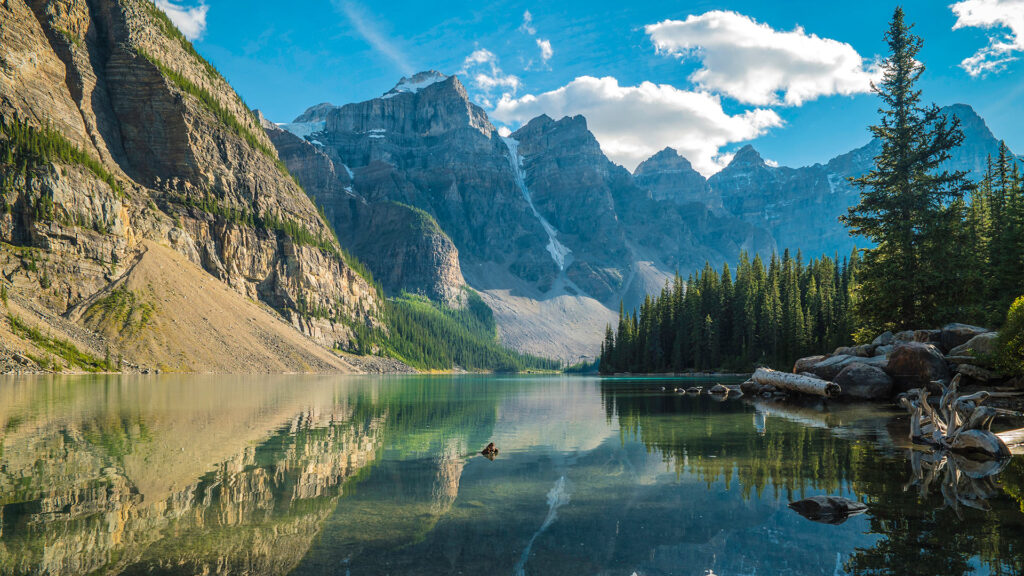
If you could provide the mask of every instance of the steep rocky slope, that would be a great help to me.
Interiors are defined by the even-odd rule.
[[[31,296],[55,314],[66,314],[120,278],[148,240],[169,247],[244,297],[264,303],[299,330],[325,346],[347,345],[351,323],[373,323],[380,305],[375,289],[344,262],[339,245],[307,196],[290,177],[258,121],[220,75],[198,55],[164,15],[147,0],[88,0],[42,1],[9,0],[0,4],[0,116],[4,124],[0,173],[5,211],[0,217],[0,237],[6,257],[2,272],[10,288]]]

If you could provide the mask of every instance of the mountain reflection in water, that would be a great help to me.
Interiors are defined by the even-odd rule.
[[[676,395],[667,381],[556,377],[159,377],[64,377],[0,380],[0,574],[297,574],[617,574],[627,575],[839,574],[1024,574],[1024,461],[1019,457],[991,470],[907,451],[892,412],[883,407],[796,407]],[[791,501],[824,493],[867,502],[868,512],[835,526],[811,523],[786,507]],[[490,441],[501,450],[494,462],[477,453]]]

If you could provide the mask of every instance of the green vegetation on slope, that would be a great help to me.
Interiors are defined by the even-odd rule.
[[[217,120],[240,137],[252,148],[262,153],[272,160],[283,175],[290,175],[283,163],[270,148],[259,139],[256,134],[238,120],[236,115],[223,106],[210,92],[194,83],[182,74],[140,48],[136,52],[155,66],[165,78],[182,91],[194,97],[217,118]]]
[[[77,349],[75,345],[67,341],[44,334],[38,329],[29,325],[14,314],[9,313],[7,317],[13,332],[20,337],[28,339],[39,348],[48,352],[66,361],[68,366],[90,372],[110,371],[112,367],[109,359],[100,359]],[[54,369],[60,369],[59,363],[33,357],[40,366],[46,368],[46,364],[52,364]]]
[[[48,126],[36,128],[16,118],[0,118],[0,178],[0,191],[5,192],[14,185],[14,178],[19,175],[24,179],[30,177],[33,170],[42,165],[53,162],[82,166],[106,183],[119,194],[123,193],[122,187],[115,177],[97,160],[65,138],[62,134]],[[49,205],[48,216],[52,218],[52,198],[47,198]],[[42,211],[41,215],[46,216],[46,206],[41,206],[38,211]]]
[[[128,289],[122,287],[114,290],[105,297],[92,304],[86,311],[85,318],[100,317],[100,324],[106,333],[129,337],[136,334],[148,325],[156,310],[155,306]]]
[[[627,372],[646,373],[721,369],[749,370],[755,364],[789,367],[797,358],[850,343],[852,328],[851,303],[859,262],[856,253],[842,262],[826,257],[804,264],[800,255],[793,259],[787,249],[781,260],[773,254],[767,269],[758,255],[752,262],[742,253],[735,279],[727,263],[720,274],[709,265],[685,282],[677,275],[674,282],[664,288],[660,296],[646,299],[639,311],[631,314],[621,311],[617,331],[608,326],[601,352],[600,372],[605,373]]]
[[[378,346],[383,352],[416,368],[428,370],[446,370],[459,367],[467,370],[509,372],[532,370],[556,370],[560,367],[557,361],[526,355],[507,349],[500,344],[492,311],[474,291],[468,291],[468,303],[464,309],[455,309],[434,303],[425,297],[406,294],[386,301],[384,319],[389,331],[388,335],[363,327],[356,327],[357,338],[354,351],[366,353]]]

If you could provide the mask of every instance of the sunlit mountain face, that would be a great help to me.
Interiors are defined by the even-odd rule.
[[[989,471],[962,462],[924,463],[906,449],[904,423],[885,410],[788,406],[679,394],[672,380],[465,377],[343,378],[274,377],[244,378],[167,377],[146,381],[108,377],[5,382],[0,389],[0,513],[0,567],[4,574],[435,574],[439,573],[690,574],[718,573],[855,574],[901,563],[918,574],[1014,573],[1020,569],[1022,464],[1020,457]],[[841,495],[868,504],[868,511],[835,526],[815,523],[788,509],[789,502],[818,494]],[[477,453],[490,441],[500,449],[493,461]]]

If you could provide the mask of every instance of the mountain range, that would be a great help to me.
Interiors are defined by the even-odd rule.
[[[376,99],[340,106],[318,103],[288,124],[262,123],[287,167],[320,206],[346,246],[369,265],[387,293],[416,292],[456,306],[463,284],[477,290],[495,311],[504,342],[526,351],[571,360],[594,353],[603,329],[621,303],[631,309],[678,271],[685,275],[709,262],[717,267],[743,250],[765,256],[784,249],[802,250],[805,257],[850,253],[856,244],[837,218],[858,201],[859,190],[847,180],[869,170],[879,145],[874,141],[822,164],[798,168],[772,166],[750,145],[742,147],[723,170],[706,179],[673,149],[667,147],[639,165],[632,174],[606,157],[583,116],[535,119],[503,138],[457,77],[428,70],[403,80]],[[966,140],[946,165],[978,174],[1000,143],[970,106],[956,104],[943,110],[961,121]]]
[[[91,0],[49,3],[9,0],[0,4],[0,215],[0,283],[7,322],[0,322],[0,371],[11,372],[64,368],[94,370],[120,368],[219,372],[399,369],[395,363],[329,351],[359,348],[360,333],[389,334],[386,297],[417,293],[454,310],[477,302],[474,290],[492,310],[502,342],[516,349],[570,362],[592,355],[621,304],[632,308],[674,275],[735,259],[741,251],[765,255],[784,248],[802,249],[805,256],[850,252],[855,243],[835,221],[858,197],[846,178],[866,172],[877,149],[875,142],[815,166],[792,169],[770,165],[750,146],[742,148],[722,171],[706,179],[672,149],[661,150],[631,172],[607,159],[584,117],[536,117],[511,134],[498,130],[456,77],[429,70],[404,79],[376,99],[339,106],[316,104],[291,122],[276,124],[251,109],[150,0]],[[970,106],[958,105],[945,109],[960,118],[966,137],[949,166],[978,172],[999,143]]]

